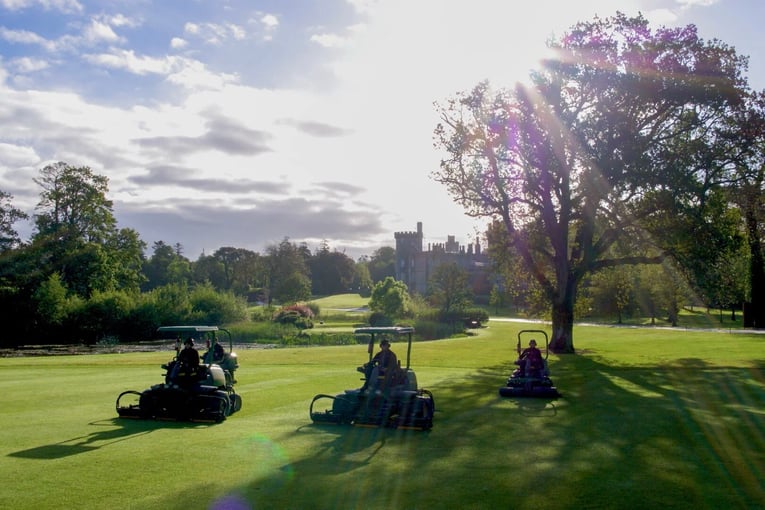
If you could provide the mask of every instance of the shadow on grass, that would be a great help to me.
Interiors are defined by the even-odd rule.
[[[563,395],[558,399],[502,398],[497,394],[514,367],[511,361],[480,369],[467,377],[450,380],[433,387],[437,409],[433,431],[423,432],[316,425],[303,425],[282,440],[287,443],[299,437],[307,449],[281,461],[276,468],[262,472],[206,507],[275,508],[449,508],[472,509],[495,508],[759,508],[765,505],[765,412],[765,378],[760,361],[748,369],[736,367],[712,367],[700,359],[686,358],[673,366],[621,367],[607,365],[590,353],[560,357],[551,361],[552,378]],[[167,502],[167,508],[199,508],[192,499],[178,498]]]
[[[159,428],[187,428],[191,426],[210,426],[206,424],[194,424],[186,422],[179,422],[112,418],[90,422],[88,426],[97,428],[92,432],[88,434],[52,444],[40,446],[7,454],[10,457],[45,460],[62,458],[99,449],[116,443],[148,434]]]

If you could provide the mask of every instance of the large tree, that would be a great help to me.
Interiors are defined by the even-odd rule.
[[[342,252],[331,251],[328,243],[325,239],[314,255],[307,261],[311,276],[312,290],[313,295],[328,295],[346,293],[350,291],[357,271],[353,260]]]
[[[229,247],[220,247],[212,256],[214,260],[218,261],[223,271],[224,281],[222,287],[218,286],[217,288],[225,290],[229,290],[239,295],[246,295],[253,287],[258,278],[264,270],[264,262],[259,254],[248,249]]]
[[[455,263],[446,263],[440,265],[435,268],[428,281],[428,297],[431,303],[439,307],[440,311],[444,315],[462,311],[472,305],[473,301],[473,294],[469,284],[469,276],[466,270],[460,267]]]
[[[282,304],[290,303],[309,298],[311,289],[309,268],[307,262],[311,256],[310,251],[304,244],[298,245],[291,242],[286,236],[278,245],[269,245],[266,250],[266,262],[268,277],[267,287],[269,291],[268,303],[271,304],[274,299]]]
[[[63,161],[43,167],[35,181],[42,189],[34,220],[36,227],[28,252],[35,257],[45,278],[52,273],[58,273],[69,291],[87,298],[93,292],[119,289],[126,290],[136,290],[143,279],[140,270],[145,245],[133,229],[118,229],[112,208],[112,201],[108,199],[108,178],[94,173],[90,168],[70,166]]]
[[[685,159],[674,160],[672,151],[681,146],[689,155],[692,147],[702,148],[730,109],[738,105],[747,81],[741,76],[747,61],[721,41],[702,41],[694,27],[651,29],[643,16],[630,18],[618,13],[613,17],[577,24],[557,40],[548,43],[557,54],[531,76],[531,84],[494,92],[486,82],[438,107],[442,119],[435,131],[436,143],[446,154],[434,175],[469,215],[499,220],[507,232],[507,238],[544,291],[551,306],[553,328],[551,349],[557,352],[574,352],[573,335],[574,310],[578,289],[586,275],[604,268],[627,264],[659,262],[661,256],[645,229],[644,216],[658,212],[640,206],[658,189],[678,190],[696,184]],[[719,164],[715,161],[707,161],[708,168]],[[612,253],[629,253],[615,258]],[[702,151],[711,158],[714,151]]]
[[[107,198],[108,188],[108,178],[94,173],[87,167],[73,167],[61,161],[47,166],[40,170],[40,177],[33,180],[42,188],[35,218],[37,229],[35,237],[50,236],[62,242],[78,241],[89,242],[100,242],[113,232],[116,222],[112,210],[112,201]]]
[[[395,277],[396,251],[394,247],[384,246],[374,251],[368,263],[368,267],[371,279],[375,283],[382,281],[388,276],[396,278]]]

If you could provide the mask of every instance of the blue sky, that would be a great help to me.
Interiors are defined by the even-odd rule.
[[[422,220],[426,243],[444,242],[449,234],[466,245],[484,225],[468,217],[429,175],[437,169],[440,156],[432,147],[432,134],[437,120],[433,104],[488,78],[496,85],[510,85],[525,78],[544,53],[544,41],[579,21],[612,15],[617,8],[630,15],[642,12],[655,26],[696,24],[703,39],[720,39],[750,58],[749,85],[758,90],[765,88],[765,42],[760,34],[765,5],[761,0],[598,0],[587,1],[431,0],[0,0],[0,189],[14,195],[14,204],[32,215],[40,190],[33,180],[44,165],[61,160],[75,166],[87,166],[110,179],[110,192],[119,226],[135,228],[149,245],[156,241],[182,244],[191,260],[226,245],[261,251],[286,237],[315,249],[323,240],[354,258],[394,243],[393,232],[413,229]],[[16,225],[25,239],[32,231],[28,224]]]

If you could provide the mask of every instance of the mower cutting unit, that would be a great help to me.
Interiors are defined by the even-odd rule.
[[[141,392],[130,390],[119,394],[116,403],[116,410],[120,418],[182,420],[201,422],[220,422],[241,408],[242,400],[233,387],[235,382],[234,373],[238,366],[237,356],[234,352],[230,332],[215,326],[167,326],[158,328],[158,332],[161,336],[176,338],[176,355],[182,340],[193,339],[195,344],[204,345],[203,339],[217,338],[217,333],[222,331],[229,336],[229,350],[223,353],[222,359],[211,360],[189,370],[178,361],[178,356],[168,363],[163,365],[165,381]]]
[[[432,393],[425,389],[418,389],[415,372],[410,368],[410,357],[414,327],[368,327],[356,329],[355,334],[369,335],[368,352],[370,361],[356,369],[364,375],[364,385],[358,389],[349,389],[337,395],[318,394],[312,400],[309,411],[311,420],[315,423],[348,424],[359,426],[385,427],[422,430],[431,430],[435,407]],[[375,367],[372,356],[376,339],[390,341],[393,349],[396,345],[395,340],[402,337],[407,337],[406,367],[402,369],[400,361],[384,375],[380,369]]]
[[[532,336],[543,336],[545,344],[543,355],[538,367],[530,364],[524,367],[524,361],[520,359],[515,363],[520,365],[507,380],[506,386],[499,388],[499,394],[504,397],[525,397],[556,398],[560,395],[549,376],[547,359],[549,355],[549,341],[547,333],[542,330],[521,330],[518,334],[517,351],[519,355],[522,353],[521,348],[522,336],[533,340]]]

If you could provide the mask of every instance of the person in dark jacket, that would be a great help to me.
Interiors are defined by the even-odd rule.
[[[195,383],[199,373],[200,357],[198,352],[194,347],[194,339],[190,337],[185,340],[183,349],[178,354],[175,366],[175,373],[172,379],[178,382],[176,383],[183,386],[190,386]]]
[[[530,339],[529,346],[520,353],[518,361],[516,361],[520,368],[522,377],[529,376],[537,376],[543,373],[544,363],[541,351],[537,347],[536,339]]]
[[[398,369],[398,360],[396,355],[390,348],[390,342],[386,339],[382,339],[380,343],[380,350],[365,367],[366,380],[362,390],[365,389],[371,385],[372,389],[378,389],[381,382],[383,388],[388,387],[391,381],[395,380],[395,376]]]

